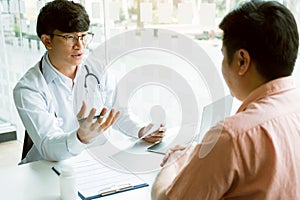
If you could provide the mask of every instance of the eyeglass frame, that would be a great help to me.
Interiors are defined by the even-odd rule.
[[[66,42],[67,45],[73,46],[77,44],[79,40],[83,43],[81,44],[87,45],[93,40],[94,34],[95,33],[89,32],[85,33],[87,34],[83,34],[80,36],[71,34],[67,35],[64,35],[52,33],[48,33],[48,35],[52,36],[56,36],[64,38]],[[87,35],[91,35],[91,39],[90,41],[85,43],[83,39],[85,35],[86,37]],[[69,44],[68,44],[68,40],[70,39],[73,39],[73,41],[76,39],[76,42],[73,42],[71,45]]]

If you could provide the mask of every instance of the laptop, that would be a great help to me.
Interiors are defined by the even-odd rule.
[[[165,154],[168,149],[176,145],[180,145],[184,146],[194,142],[200,143],[203,138],[206,132],[215,124],[231,114],[233,99],[232,95],[228,95],[224,97],[207,105],[203,108],[201,120],[200,129],[197,130],[197,124],[188,124],[182,125],[179,129],[171,130],[170,132],[171,137],[166,137],[159,143],[152,145],[146,149],[147,151],[161,154]]]

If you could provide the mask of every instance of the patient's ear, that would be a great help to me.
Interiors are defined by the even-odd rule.
[[[246,74],[249,69],[250,65],[250,56],[248,51],[244,49],[240,49],[239,51],[238,49],[237,55],[239,70],[238,68],[238,73],[239,75],[243,75]]]
[[[52,44],[51,41],[52,43],[50,35],[42,34],[41,36],[41,40],[44,45],[46,49],[51,49],[52,48]]]

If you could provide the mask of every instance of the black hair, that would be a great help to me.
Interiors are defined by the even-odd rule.
[[[88,31],[90,23],[89,17],[86,11],[82,5],[78,3],[74,3],[73,1],[61,0],[54,0],[54,1],[47,3],[40,11],[37,21],[37,34],[40,38],[42,34],[52,34],[56,30],[67,33],[75,32],[79,32]]]
[[[244,49],[248,51],[253,62],[255,62],[257,70],[267,81],[282,77],[291,75],[293,71],[298,52],[299,38],[296,22],[292,13],[283,5],[275,1],[269,1],[253,0],[243,4],[238,8],[230,12],[222,21],[219,26],[223,31],[223,46],[226,48],[229,62],[229,65],[231,63],[235,52],[240,49]]]

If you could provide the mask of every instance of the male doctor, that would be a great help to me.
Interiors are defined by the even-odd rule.
[[[84,87],[80,82],[80,75],[86,71],[85,67],[81,64],[85,53],[86,47],[93,38],[93,34],[88,31],[90,23],[89,17],[84,8],[81,4],[65,0],[55,0],[46,4],[40,11],[37,21],[37,34],[47,50],[45,54],[37,64],[28,70],[22,78],[18,82],[13,91],[15,104],[21,119],[33,144],[29,151],[22,160],[20,164],[40,160],[59,161],[77,155],[89,144],[93,142],[97,138],[105,137],[102,135],[108,128],[117,123],[124,127],[128,124],[132,129],[131,133],[141,137],[150,129],[152,125],[144,127],[137,127],[135,123],[127,120],[125,114],[117,121],[121,112],[117,112],[112,108],[109,109],[100,107],[88,109],[89,105],[84,101],[76,99],[80,91],[80,87]],[[146,141],[154,142],[162,139],[164,130],[157,130],[152,135],[145,138]],[[101,117],[93,119],[99,113]]]

